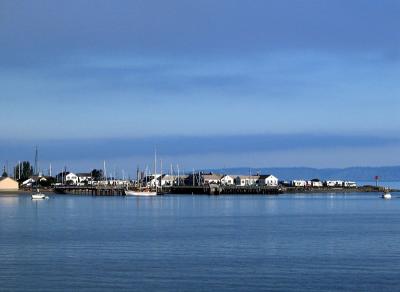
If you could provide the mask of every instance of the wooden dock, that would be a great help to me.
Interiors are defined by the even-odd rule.
[[[103,196],[125,196],[125,188],[121,187],[109,186],[58,186],[54,188],[54,192],[60,194],[69,194],[82,195]]]

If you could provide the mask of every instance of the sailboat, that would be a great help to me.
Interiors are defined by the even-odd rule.
[[[125,191],[125,195],[130,196],[156,196],[157,194],[157,192],[155,191],[151,191],[151,190],[147,188],[145,189],[140,189],[136,191],[132,191],[128,190]]]
[[[39,191],[39,189],[37,189],[37,192],[31,195],[31,199],[34,200],[40,200],[49,199],[49,197]]]
[[[154,166],[154,173],[155,191],[152,191],[149,187],[141,188],[141,186],[138,187],[138,190],[125,190],[125,195],[128,196],[156,196],[157,194],[157,181],[156,166],[157,162],[156,161],[157,157],[156,155],[156,151],[155,149]]]
[[[39,191],[38,187],[36,193],[32,193],[31,198],[33,200],[40,200],[49,199],[49,197]],[[39,177],[38,164],[38,148],[36,145],[35,156],[35,173],[37,176],[36,182],[36,186],[38,186]],[[33,184],[32,187],[33,189]]]

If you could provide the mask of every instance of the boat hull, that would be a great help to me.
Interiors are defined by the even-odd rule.
[[[39,200],[48,199],[48,197],[43,194],[33,194],[32,196],[31,194],[31,199],[35,200]]]
[[[387,193],[386,193],[382,195],[382,198],[385,199],[391,199],[391,194]]]
[[[139,191],[125,191],[125,195],[130,196],[156,196],[157,194],[156,192],[146,191],[147,192]]]

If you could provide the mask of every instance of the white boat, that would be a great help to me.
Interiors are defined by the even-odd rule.
[[[148,190],[144,190],[132,191],[126,190],[125,193],[125,195],[130,196],[156,196],[157,194],[157,192],[152,191]]]
[[[151,191],[151,189],[150,188],[146,186],[144,187],[139,185],[138,188],[137,190],[125,190],[125,195],[128,196],[157,196],[157,183],[156,179],[157,167],[157,156],[156,151],[155,149],[154,158],[154,171],[155,187],[155,191]],[[137,172],[137,176],[138,178],[139,169]],[[147,173],[147,169],[146,167],[146,171]],[[138,183],[139,184],[139,180]]]
[[[388,192],[390,191],[386,191],[382,194],[382,198],[385,199],[391,199],[392,197],[390,193]]]
[[[32,200],[40,200],[46,199],[50,198],[42,193],[38,192],[39,193],[32,194],[31,197]]]

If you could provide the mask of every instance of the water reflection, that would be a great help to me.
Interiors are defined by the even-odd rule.
[[[0,194],[0,205],[5,205],[9,207],[17,205],[20,197],[18,196],[20,195],[4,194]]]

